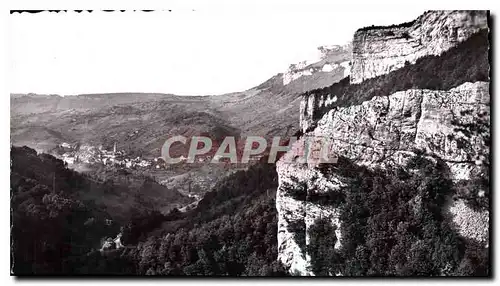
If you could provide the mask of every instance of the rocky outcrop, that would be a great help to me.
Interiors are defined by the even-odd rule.
[[[351,83],[359,83],[366,79],[385,74],[400,68],[409,63],[414,63],[419,58],[429,55],[439,55],[454,46],[458,43],[465,40],[478,31],[487,27],[487,11],[430,11],[425,13],[413,22],[387,27],[369,27],[358,30],[354,36],[353,42],[352,65],[350,77]]]
[[[335,205],[320,204],[313,198],[322,193],[339,194],[349,187],[349,180],[341,176],[339,172],[324,172],[323,167],[314,155],[318,151],[311,148],[317,145],[309,142],[322,141],[320,153],[334,154],[346,158],[355,165],[370,169],[402,166],[420,153],[436,162],[444,162],[447,167],[445,176],[457,183],[472,182],[489,164],[490,118],[490,104],[489,83],[486,78],[455,78],[454,83],[441,88],[426,83],[388,88],[397,81],[421,76],[422,61],[399,72],[391,73],[393,77],[379,84],[375,79],[359,84],[365,80],[395,71],[425,56],[440,55],[447,50],[468,55],[467,49],[450,49],[465,41],[481,29],[487,28],[487,11],[431,11],[425,13],[413,22],[387,27],[369,27],[358,30],[354,36],[350,80],[326,89],[305,93],[300,106],[300,125],[303,135],[276,164],[279,181],[276,201],[278,213],[278,259],[289,268],[290,273],[298,275],[315,275],[310,271],[311,259],[306,250],[309,244],[308,230],[319,219],[327,219],[335,226],[336,248],[342,248],[342,222],[339,217],[342,206],[340,202]],[[442,207],[458,234],[467,239],[488,245],[489,211],[471,208],[457,188],[457,193],[449,203]],[[415,214],[420,212],[423,198],[416,194],[409,202]],[[484,197],[484,190],[474,190],[473,183],[467,194],[477,192],[477,197]],[[425,72],[430,73],[442,66],[436,63]],[[454,65],[446,53],[442,58],[448,65]],[[448,77],[430,78],[448,83]],[[305,71],[308,66],[304,64],[299,70]],[[360,96],[361,100],[353,99],[349,96]],[[403,74],[410,69],[412,74]],[[478,64],[476,68],[485,68]]]
[[[291,64],[282,77],[284,86],[288,85],[302,78],[309,78],[314,77],[314,82],[323,83],[323,84],[309,88],[310,89],[323,87],[333,83],[349,75],[350,71],[350,63],[352,47],[349,43],[342,46],[335,45],[318,47],[318,51],[317,56],[313,59],[302,61],[296,64]]]
[[[313,274],[307,270],[310,260],[308,256],[298,252],[297,242],[293,240],[294,234],[289,231],[288,224],[292,221],[303,220],[307,230],[317,218],[329,217],[334,225],[341,226],[338,216],[338,210],[331,207],[323,207],[307,201],[295,199],[290,193],[290,189],[296,189],[303,185],[320,192],[342,188],[343,184],[342,178],[333,175],[326,177],[318,170],[316,162],[310,161],[306,163],[298,159],[303,152],[305,139],[310,137],[327,139],[330,143],[329,152],[343,156],[358,164],[371,168],[403,163],[414,155],[414,149],[422,150],[445,161],[454,180],[468,180],[489,158],[489,121],[490,105],[489,82],[467,83],[447,91],[412,89],[395,93],[387,96],[375,97],[359,105],[332,109],[319,120],[315,129],[304,134],[280,160],[277,164],[279,183],[277,195],[277,206],[279,217],[279,232],[278,236],[279,258],[294,273],[305,275]],[[466,206],[459,203],[449,208],[460,234],[469,238],[483,241],[487,239],[488,225],[482,218],[487,217],[487,212],[478,213],[468,210]],[[465,212],[472,215],[460,216]],[[306,245],[308,240],[306,231]]]
[[[436,155],[453,166],[458,165],[464,170],[471,170],[465,165],[475,166],[477,161],[485,160],[488,155],[487,137],[489,139],[489,113],[490,109],[489,82],[477,82],[475,83],[465,83],[458,87],[447,91],[441,91],[413,89],[382,97],[375,97],[371,100],[359,105],[331,110],[319,120],[317,126],[311,134],[316,137],[325,137],[330,139],[332,143],[332,151],[336,154],[350,158],[361,164],[372,164],[392,159],[397,161],[401,156],[400,151],[409,151],[416,148],[424,150],[428,153]],[[488,127],[485,133],[457,131],[468,124],[480,123]],[[467,173],[456,173],[456,179],[465,179],[469,177]],[[470,143],[465,146],[460,146],[464,140]]]
[[[313,127],[318,118],[321,114],[321,110],[326,107],[330,106],[337,101],[337,96],[331,94],[327,96],[322,95],[310,94],[305,94],[300,104],[300,129],[305,132]]]
[[[328,218],[332,224],[337,226],[336,236],[341,239],[339,214],[337,209],[323,206],[295,198],[290,194],[290,190],[296,190],[300,188],[298,185],[304,183],[307,189],[313,189],[317,192],[325,192],[343,187],[342,181],[334,177],[325,177],[319,171],[301,163],[289,163],[282,159],[277,165],[279,185],[277,193],[276,203],[278,214],[278,258],[289,270],[290,274],[304,276],[313,274],[307,269],[310,264],[311,259],[305,250],[309,242],[309,238],[307,234],[310,227],[318,218]],[[299,151],[303,142],[298,142],[294,146],[294,150],[285,156],[295,156]],[[290,226],[295,223],[303,223],[304,229],[293,231]],[[296,237],[301,230],[305,236],[304,245],[298,245],[301,243]],[[339,248],[341,243],[337,243],[334,247]]]

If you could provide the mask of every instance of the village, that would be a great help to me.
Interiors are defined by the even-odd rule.
[[[140,169],[138,168],[146,169],[153,168],[158,169],[165,168],[165,161],[161,158],[145,159],[138,156],[134,158],[130,157],[124,150],[117,150],[116,143],[114,143],[112,150],[105,150],[101,144],[99,147],[85,144],[71,144],[64,142],[59,144],[55,151],[55,155],[62,159],[69,167],[79,164],[88,164],[90,165],[101,164],[105,166],[113,166],[131,169]]]

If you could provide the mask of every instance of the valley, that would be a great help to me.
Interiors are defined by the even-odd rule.
[[[10,177],[11,209],[12,272],[16,275],[47,275],[272,276],[427,277],[491,277],[492,226],[491,181],[491,21],[489,11],[446,10],[426,12],[410,22],[385,26],[359,27],[348,44],[319,46],[317,59],[295,63],[257,86],[229,94],[184,96],[154,93],[119,93],[68,95],[10,94],[11,173]],[[289,145],[290,149],[279,153],[276,161],[268,148],[247,163],[223,161],[211,163],[226,138],[234,136],[236,153],[241,156],[248,136],[262,136],[270,144],[273,137],[279,136],[281,145]],[[206,153],[198,156],[190,163],[186,156],[190,143],[200,148],[194,136],[207,136],[213,143]],[[321,139],[329,143],[327,153],[336,155],[334,161],[304,160],[303,154],[313,154]],[[183,157],[178,164],[168,164],[163,158],[164,141],[175,136],[187,138],[185,143],[173,144],[168,151],[172,157]]]

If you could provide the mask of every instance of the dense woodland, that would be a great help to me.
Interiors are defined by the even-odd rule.
[[[311,270],[315,275],[322,276],[340,273],[346,276],[437,276],[441,275],[464,276],[487,276],[489,272],[489,253],[484,244],[462,238],[458,235],[445,211],[444,206],[456,197],[457,188],[448,177],[449,171],[444,163],[437,158],[428,158],[419,153],[404,166],[372,170],[352,164],[348,159],[340,158],[337,166],[322,169],[323,173],[328,176],[335,174],[346,181],[348,187],[340,192],[333,192],[332,199],[322,203],[340,209],[342,240],[342,247],[338,249],[333,248],[336,242],[335,227],[327,216],[319,219],[308,230],[310,241],[306,248],[305,242],[300,235],[295,236],[297,243],[303,247],[311,257]],[[488,208],[487,198],[480,202],[474,201],[478,208]],[[476,194],[479,186],[475,185]]]
[[[21,148],[13,147],[11,151],[11,212],[12,228],[11,232],[12,260],[12,269],[15,274],[30,274],[63,273],[68,271],[68,262],[71,257],[84,255],[93,249],[100,247],[100,238],[118,232],[117,226],[112,225],[106,225],[106,219],[111,219],[108,213],[91,202],[84,202],[78,199],[77,193],[86,189],[99,187],[79,174],[66,168],[63,162],[49,155],[43,154],[39,155],[33,150],[26,147]]]
[[[129,220],[120,225],[115,223],[108,225],[105,220],[113,218],[105,208],[99,207],[92,201],[78,199],[90,188],[104,192],[104,186],[66,168],[63,162],[49,155],[44,154],[38,155],[33,149],[13,147],[11,151],[12,165],[11,170],[12,224],[12,269],[15,274],[119,274],[194,275],[286,275],[286,271],[277,261],[277,220],[274,197],[277,185],[277,176],[274,165],[265,163],[257,164],[244,171],[236,172],[221,182],[200,201],[196,209],[183,213],[175,209],[167,215],[146,207],[133,209]],[[114,237],[119,231],[123,234],[122,240],[126,247],[122,249],[99,251],[105,237]]]

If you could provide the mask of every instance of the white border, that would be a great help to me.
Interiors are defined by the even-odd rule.
[[[9,189],[7,185],[9,181],[10,155],[10,128],[9,91],[6,72],[8,55],[6,50],[7,28],[8,13],[10,9],[66,9],[70,10],[79,9],[148,9],[217,10],[224,9],[229,13],[235,9],[241,11],[267,9],[300,9],[304,7],[327,5],[334,5],[340,9],[372,9],[376,11],[382,9],[410,9],[414,8],[425,9],[489,9],[493,15],[499,15],[496,7],[497,1],[486,1],[482,0],[468,1],[457,0],[453,1],[441,1],[429,0],[407,1],[393,0],[387,1],[353,0],[345,1],[310,0],[263,0],[235,1],[209,0],[189,1],[185,0],[171,1],[145,1],[114,0],[110,1],[94,0],[81,1],[47,0],[43,1],[35,0],[28,1],[15,0],[7,2],[2,1],[1,20],[3,41],[1,62],[3,66],[0,84],[0,89],[3,93],[0,98],[1,120],[1,133],[0,147],[1,151],[0,180],[4,184],[2,204],[3,213],[0,217],[2,222],[2,231],[1,242],[2,250],[0,270],[2,274],[2,285],[20,282],[9,276],[10,260],[10,213],[6,214],[10,207]],[[369,280],[363,279],[343,280],[331,280],[327,279],[317,280],[293,280],[289,279],[249,280],[240,279],[222,280],[209,279],[205,280],[143,280],[129,279],[96,281],[80,279],[70,280],[58,280],[21,281],[23,283],[36,283],[40,285],[66,284],[80,285],[88,281],[100,283],[105,282],[116,285],[139,283],[143,285],[151,285],[161,283],[176,283],[180,282],[198,284],[240,283],[245,284],[255,283],[264,284],[278,284],[295,285],[307,283],[320,283],[373,284],[385,283],[389,280]],[[491,283],[486,280],[472,281],[468,279],[460,280],[453,279],[441,280],[424,280],[430,283],[451,283],[455,284],[484,283]],[[415,285],[421,282],[413,278],[412,280],[391,280],[390,283],[408,282]],[[500,172],[495,158],[492,163],[497,167],[492,178],[500,178]],[[495,67],[498,60],[498,42],[496,42],[495,53]],[[497,113],[493,125],[500,126],[500,118]],[[499,269],[498,264],[493,264],[495,275],[499,276]],[[499,141],[495,134],[494,140],[497,153]],[[494,206],[498,206],[499,195],[494,195],[495,201]],[[498,220],[494,219],[494,230],[498,229]],[[497,70],[492,81],[497,82]],[[498,247],[493,240],[494,249],[498,250]],[[492,257],[492,262],[498,262]]]

